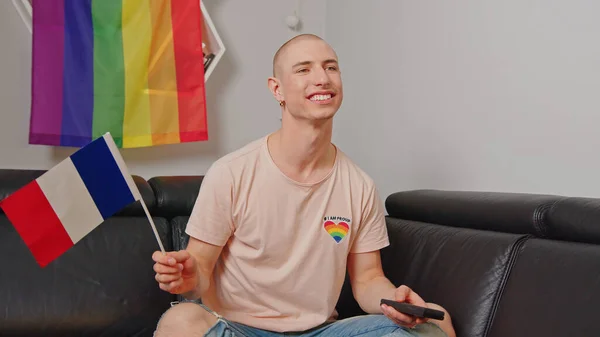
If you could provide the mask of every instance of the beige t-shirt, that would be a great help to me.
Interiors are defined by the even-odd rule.
[[[221,158],[213,164],[205,176],[186,230],[187,234],[200,240],[224,247],[214,271],[212,285],[202,299],[203,303],[227,319],[258,328],[280,332],[306,330],[321,324],[333,315],[345,277],[348,254],[378,250],[389,245],[384,215],[384,208],[373,181],[338,148],[334,166],[327,176],[319,182],[311,184],[298,183],[285,176],[273,162],[266,145],[267,136]]]

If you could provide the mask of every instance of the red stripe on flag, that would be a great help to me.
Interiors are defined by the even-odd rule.
[[[204,67],[202,48],[202,33],[203,19],[201,13],[200,2],[196,0],[179,0],[171,2],[171,10],[173,33],[173,39],[176,67],[178,98],[180,142],[207,140]]]
[[[73,243],[58,217],[35,180],[17,191],[2,201],[0,205],[8,218],[31,251],[39,265],[43,267],[73,246]]]

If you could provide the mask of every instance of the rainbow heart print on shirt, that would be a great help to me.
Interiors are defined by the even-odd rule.
[[[329,218],[325,218],[324,227],[327,232],[336,242],[336,243],[340,243],[349,232],[349,227],[348,222],[350,221],[339,220],[339,222],[335,222],[330,216]]]

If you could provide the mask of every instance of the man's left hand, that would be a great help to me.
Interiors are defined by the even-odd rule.
[[[401,313],[389,306],[382,304],[381,307],[383,314],[385,315],[397,324],[404,327],[413,328],[419,324],[425,323],[428,319],[424,318],[419,318]],[[396,289],[394,296],[395,301],[399,302],[403,302],[423,307],[427,307],[426,302],[416,293],[406,286],[402,285]]]

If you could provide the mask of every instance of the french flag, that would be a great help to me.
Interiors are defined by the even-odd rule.
[[[108,218],[130,204],[142,198],[129,172],[110,133],[106,133],[79,150],[63,161],[0,202],[0,206],[28,247],[39,265],[43,267],[61,255]]]

